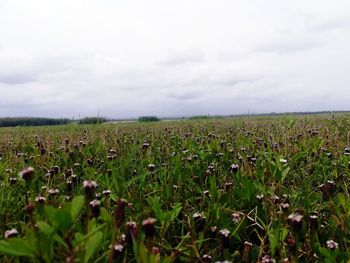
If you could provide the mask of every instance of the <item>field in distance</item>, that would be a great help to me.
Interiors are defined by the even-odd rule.
[[[309,116],[246,117],[136,123],[115,123],[92,125],[66,125],[60,126],[0,128],[0,235],[0,262],[20,262],[21,258],[26,262],[271,262],[345,262],[350,259],[350,200],[349,196],[350,170],[350,116],[346,114],[326,115]]]

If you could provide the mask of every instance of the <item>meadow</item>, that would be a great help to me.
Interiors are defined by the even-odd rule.
[[[314,116],[253,117],[142,123],[128,123],[68,126],[0,128],[0,261],[5,262],[230,262],[350,262],[350,201],[349,197],[350,167],[350,116],[345,114],[334,115],[327,114]]]

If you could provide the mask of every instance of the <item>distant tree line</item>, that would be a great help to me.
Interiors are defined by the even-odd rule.
[[[142,116],[138,118],[138,121],[141,122],[153,122],[160,121],[160,119],[158,117],[154,116]]]
[[[108,121],[108,119],[104,117],[86,117],[84,118],[79,120],[78,124],[98,124],[103,123]]]
[[[4,118],[0,118],[0,127],[6,127],[27,126],[41,126],[58,125],[62,125],[67,124],[71,122],[71,120],[64,118],[57,119],[51,118],[45,118],[25,117],[19,117],[13,118],[8,117]]]

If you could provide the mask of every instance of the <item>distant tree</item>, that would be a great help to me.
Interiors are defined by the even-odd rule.
[[[138,121],[143,122],[153,122],[160,121],[160,119],[158,117],[154,116],[142,116],[138,118]]]
[[[203,119],[208,119],[213,118],[211,116],[207,115],[196,115],[189,118],[190,119],[194,120]]]
[[[67,124],[71,122],[69,119],[62,119],[64,118],[59,119],[47,118],[27,117],[16,117],[14,118],[8,117],[4,118],[0,118],[0,127],[6,127],[27,126],[40,126],[59,125],[63,125]]]
[[[86,117],[82,119],[80,119],[78,123],[81,124],[98,124],[103,123],[108,121],[108,119],[104,117]]]

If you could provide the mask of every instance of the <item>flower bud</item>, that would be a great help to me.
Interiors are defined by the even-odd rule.
[[[251,243],[247,241],[245,241],[244,244],[242,256],[242,258],[241,258],[243,263],[250,262],[250,258],[252,247],[252,243]]]
[[[89,203],[92,213],[95,218],[99,217],[100,213],[100,201],[99,201],[95,199],[96,200],[94,200]]]
[[[206,254],[202,256],[202,262],[205,263],[211,263],[212,261],[212,257],[209,255]]]
[[[232,164],[230,167],[231,174],[232,173],[237,173],[239,169],[239,165],[237,164]]]
[[[117,206],[115,211],[115,215],[116,223],[117,227],[120,227],[124,221],[125,219],[125,208],[127,204],[127,202],[126,200],[121,198],[117,202]]]
[[[293,213],[289,215],[287,219],[288,219],[290,225],[294,231],[300,231],[302,227],[303,220],[303,216],[297,213]]]
[[[229,247],[230,235],[230,231],[227,229],[223,229],[219,231],[219,232],[221,239],[221,243],[224,248],[225,248]]]
[[[20,178],[21,178],[27,182],[28,182],[32,181],[34,173],[34,169],[33,167],[29,167],[19,172],[19,174]]]
[[[138,228],[136,222],[131,221],[126,223],[126,235],[125,239],[127,244],[131,245],[132,243],[132,238],[137,239],[138,235]]]
[[[88,199],[93,199],[94,197],[95,190],[97,186],[97,183],[95,181],[85,180],[83,183],[84,190],[85,194]]]
[[[153,218],[150,218],[143,220],[142,224],[143,230],[145,234],[147,237],[151,237],[155,235],[155,230],[156,232],[155,225],[155,224],[157,220]]]
[[[4,236],[5,239],[14,238],[12,237],[17,237],[19,233],[18,232],[17,230],[13,228],[14,229],[8,230],[6,230]]]

